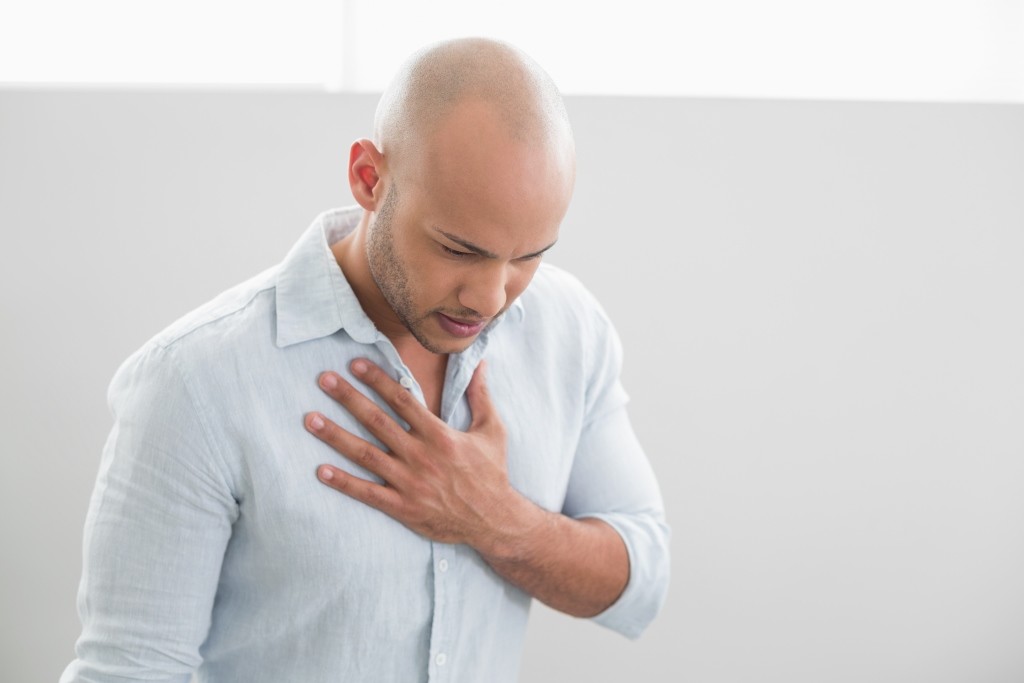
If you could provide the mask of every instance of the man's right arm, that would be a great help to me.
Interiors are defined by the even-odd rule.
[[[199,649],[207,635],[225,548],[238,512],[227,477],[210,436],[206,414],[172,354],[152,342],[122,365],[110,386],[109,401],[116,420],[107,441],[85,525],[83,571],[77,604],[84,629],[76,645],[76,660],[66,668],[60,683],[138,680],[187,682],[201,661]]]

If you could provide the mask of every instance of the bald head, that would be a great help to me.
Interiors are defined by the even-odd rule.
[[[350,149],[348,176],[353,196],[364,210],[358,227],[331,248],[367,314],[392,341],[414,339],[421,348],[436,354],[461,352],[477,337],[469,328],[499,317],[524,290],[540,265],[540,256],[555,243],[572,194],[575,176],[575,149],[563,102],[551,79],[528,56],[507,44],[483,39],[464,39],[436,44],[417,53],[405,63],[381,99],[375,121],[375,140],[357,139]]]
[[[426,47],[409,58],[399,71],[381,98],[375,117],[375,143],[382,153],[394,163],[406,155],[420,151],[450,113],[460,106],[469,103],[487,107],[501,123],[504,132],[515,141],[533,145],[572,147],[572,133],[561,96],[553,82],[540,66],[524,53],[508,44],[486,39],[472,38],[447,41]]]

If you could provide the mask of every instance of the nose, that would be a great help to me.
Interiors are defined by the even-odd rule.
[[[490,318],[496,316],[503,308],[507,300],[506,286],[507,282],[506,264],[492,262],[483,264],[472,272],[469,280],[460,289],[458,298],[461,305],[476,312],[484,318]]]

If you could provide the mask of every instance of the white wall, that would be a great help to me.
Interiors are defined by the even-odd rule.
[[[1024,677],[1024,494],[1024,315],[1024,107],[617,98],[569,98],[580,150],[578,191],[551,260],[576,272],[603,301],[623,335],[633,419],[662,483],[674,532],[672,594],[660,621],[637,644],[538,607],[528,639],[523,681],[594,681],[1019,683]],[[106,430],[105,386],[120,361],[166,323],[242,278],[277,261],[317,211],[351,201],[343,178],[347,145],[369,130],[374,97],[266,92],[6,92],[0,92],[0,425],[3,473],[0,477],[0,679],[14,681],[53,681],[73,655],[82,524]]]

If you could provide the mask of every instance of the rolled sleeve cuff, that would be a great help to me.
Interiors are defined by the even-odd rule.
[[[658,614],[664,603],[668,590],[670,571],[669,547],[670,529],[661,516],[639,516],[635,514],[613,513],[582,514],[577,517],[599,519],[610,525],[621,537],[627,549],[630,573],[626,588],[613,604],[591,619],[595,622],[632,639],[638,638]]]

